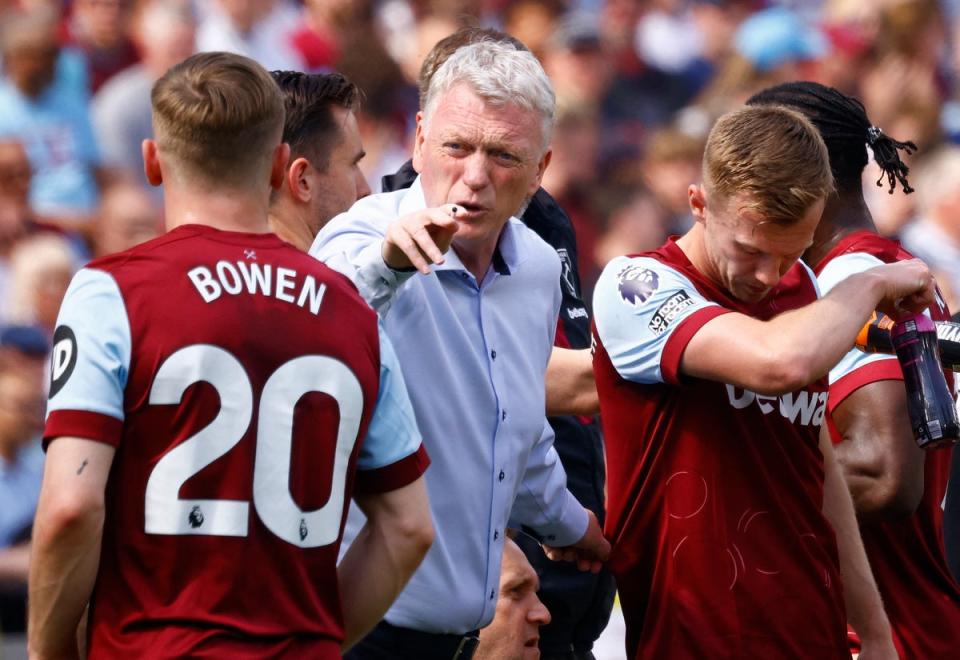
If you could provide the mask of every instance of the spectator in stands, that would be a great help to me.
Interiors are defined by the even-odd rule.
[[[136,63],[139,59],[138,51],[128,35],[134,0],[73,0],[71,16],[66,26],[66,44],[79,50],[86,60],[91,92],[95,93],[110,78],[122,70]]]
[[[198,51],[225,51],[247,56],[257,61],[267,69],[298,70],[303,69],[304,63],[294,46],[290,36],[297,26],[299,14],[288,0],[214,0],[207,4],[205,14],[201,20],[197,36]]]
[[[22,141],[16,137],[0,137],[0,199],[5,202],[4,222],[0,226],[0,258],[8,254],[14,243],[27,235],[43,230],[58,231],[51,225],[41,220],[34,214],[30,204],[29,194],[33,171]]]
[[[40,8],[8,15],[0,28],[0,53],[3,57],[4,77],[0,82],[0,135],[18,137],[26,148],[34,174],[30,199],[36,212],[56,220],[62,227],[84,228],[96,205],[98,193],[99,157],[89,119],[87,98],[81,89],[58,75],[58,63],[63,61],[57,41],[54,16],[46,9]]]
[[[34,215],[29,199],[29,195],[32,172],[31,166],[22,142],[18,139],[0,137],[0,320],[5,319],[7,314],[6,293],[9,277],[9,257],[17,243],[32,235],[47,233],[62,235],[62,230]]]
[[[51,234],[32,237],[18,244],[11,255],[7,303],[11,322],[22,324],[36,324],[43,328],[49,337],[53,336],[58,310],[70,280],[78,265],[73,251],[65,238]]]
[[[0,372],[12,371],[33,379],[39,390],[45,391],[47,387],[47,360],[50,349],[50,342],[43,329],[33,325],[7,325],[0,330]]]
[[[7,632],[23,632],[25,624],[26,589],[30,531],[39,493],[43,467],[43,453],[39,443],[43,406],[43,392],[34,379],[12,370],[0,371],[0,500],[3,504],[0,508],[0,630]]]
[[[100,211],[93,228],[93,252],[96,257],[123,251],[157,236],[162,232],[162,218],[159,205],[155,201],[141,186],[128,180],[120,180],[111,184],[104,190]]]
[[[183,60],[195,51],[196,20],[188,0],[148,0],[133,22],[134,38],[142,54],[142,60],[111,79],[94,98],[91,110],[94,128],[105,166],[135,176],[158,202],[161,194],[145,180],[140,146],[143,139],[152,137],[150,91],[154,82],[173,65]]]
[[[931,155],[926,163],[919,168],[916,182],[919,217],[902,231],[902,241],[905,248],[929,264],[937,279],[951,309],[960,309],[960,224],[957,220],[960,207],[960,147],[948,146]]]

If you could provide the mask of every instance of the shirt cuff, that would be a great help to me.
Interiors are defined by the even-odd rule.
[[[381,312],[381,307],[386,307],[395,293],[411,276],[417,272],[415,268],[410,270],[396,270],[389,267],[384,261],[382,255],[382,241],[376,241],[366,247],[357,255],[355,262],[357,277],[357,285],[361,294],[374,309]]]
[[[828,400],[828,411],[832,412],[851,394],[859,388],[871,383],[886,380],[903,380],[903,375],[898,360],[893,358],[870,362],[845,375],[830,386]]]
[[[541,538],[543,543],[550,546],[561,547],[571,545],[579,541],[587,531],[588,523],[588,515],[586,510],[568,489],[564,489],[565,500],[560,518],[555,523],[537,526],[536,531]]]
[[[422,475],[430,464],[430,459],[423,444],[421,444],[416,452],[394,463],[379,468],[368,470],[358,470],[356,474],[355,492],[360,494],[381,493],[396,490],[412,483]]]
[[[45,450],[50,442],[57,437],[74,437],[96,441],[115,447],[119,445],[123,430],[123,421],[108,415],[87,411],[65,410],[54,410],[48,415],[43,438],[43,446]]]
[[[661,358],[661,372],[663,381],[668,384],[677,385],[680,379],[680,366],[683,354],[688,343],[699,330],[708,322],[717,317],[733,311],[717,305],[711,305],[700,309],[691,314],[682,321],[670,335],[664,348]]]

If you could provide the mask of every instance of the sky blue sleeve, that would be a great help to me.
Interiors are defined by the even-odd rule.
[[[131,349],[130,328],[125,306],[120,291],[113,277],[106,272],[84,268],[75,275],[66,293],[57,321],[51,358],[51,383],[47,415],[55,411],[63,410],[99,413],[122,420],[124,416],[124,391],[128,376]]]
[[[690,280],[680,272],[652,258],[646,257],[618,257],[607,265],[597,283],[594,296],[594,317],[598,335],[614,367],[623,378],[640,383],[652,383],[665,382],[661,367],[663,355],[672,332],[688,317],[701,309],[720,306],[702,296]]]
[[[373,470],[395,463],[415,453],[421,445],[421,438],[400,366],[393,347],[382,326],[378,320],[380,340],[380,358],[381,366],[379,391],[375,409],[358,460],[358,470]]]

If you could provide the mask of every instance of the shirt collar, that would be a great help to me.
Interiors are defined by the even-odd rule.
[[[514,217],[510,217],[501,232],[497,247],[494,252],[492,260],[492,267],[499,275],[508,275],[520,265],[524,259],[517,247],[517,233],[522,223]],[[399,217],[427,207],[419,174],[399,203],[398,210]],[[450,249],[446,254],[445,262],[440,265],[433,266],[433,270],[467,270],[454,250]]]

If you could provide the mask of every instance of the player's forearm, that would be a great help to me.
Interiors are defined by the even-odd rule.
[[[769,322],[769,335],[781,348],[785,348],[792,361],[805,368],[806,373],[801,378],[805,384],[823,376],[853,347],[856,336],[864,321],[880,302],[883,290],[877,277],[867,272],[852,276],[839,284],[826,296],[810,305],[776,317]]]
[[[761,323],[745,319],[740,327],[726,328],[725,344],[719,348],[721,362],[729,373],[718,379],[766,395],[779,395],[796,390],[823,376],[853,347],[856,335],[865,320],[881,299],[882,288],[876,276],[864,273],[855,275],[840,283],[825,297],[801,308],[787,312]],[[724,322],[722,317],[713,323]]]
[[[865,644],[877,646],[892,644],[890,627],[860,536],[851,499],[839,465],[834,455],[828,433],[825,426],[821,431],[820,448],[824,458],[824,494],[823,513],[833,527],[836,535],[846,610],[849,622]]]
[[[546,410],[548,415],[593,415],[599,413],[599,402],[592,367],[592,358],[589,349],[574,350],[555,347],[551,354],[546,373]]]
[[[366,516],[368,520],[337,567],[345,632],[343,648],[347,649],[360,639],[380,621],[421,562],[433,541],[433,528],[425,480],[422,476],[413,482],[396,490],[375,494],[355,495],[355,501]]]
[[[360,531],[338,567],[338,575],[345,632],[343,650],[348,649],[365,635],[381,620],[420,564],[432,541],[432,534],[421,533],[411,537],[403,534],[396,534],[387,527],[369,522]]]
[[[29,606],[28,645],[31,658],[69,658],[77,656],[77,626],[90,597],[98,569],[103,520],[103,509],[94,509],[83,512],[57,510],[56,506],[41,499],[34,530],[33,545],[29,576]]]

